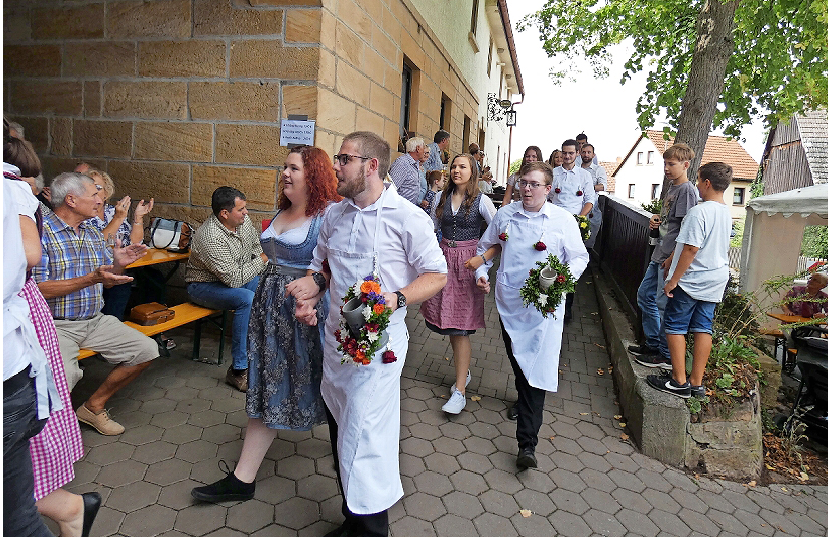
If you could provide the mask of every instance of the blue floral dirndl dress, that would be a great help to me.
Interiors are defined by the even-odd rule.
[[[312,217],[306,239],[299,244],[290,244],[273,237],[262,238],[261,243],[269,261],[261,276],[253,301],[248,332],[249,383],[245,408],[250,418],[260,418],[267,427],[275,429],[308,430],[326,422],[325,408],[320,392],[322,375],[324,328],[329,303],[328,294],[317,306],[317,326],[311,327],[297,321],[294,316],[296,300],[291,296],[285,296],[285,288],[291,281],[304,276],[312,260],[323,216]]]

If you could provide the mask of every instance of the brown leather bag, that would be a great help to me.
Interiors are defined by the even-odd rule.
[[[148,326],[154,325],[165,322],[174,318],[176,312],[161,303],[154,302],[134,306],[130,311],[129,320],[137,324]]]

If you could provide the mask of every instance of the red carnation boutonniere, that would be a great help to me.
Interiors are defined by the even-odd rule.
[[[541,241],[539,241],[534,244],[534,248],[539,251],[543,251],[547,249],[547,246]]]
[[[508,233],[504,232],[498,235],[498,238],[499,240],[504,242],[508,240]]]
[[[393,363],[397,361],[397,358],[392,350],[386,350],[382,355],[382,361],[384,364],[388,364]]]
[[[581,196],[583,195],[583,191],[579,190],[576,193],[577,196]]]
[[[561,193],[561,191],[560,187],[556,187],[554,191],[555,191],[556,195],[557,194]]]
[[[565,275],[561,274],[559,274],[556,279],[558,283],[563,283],[567,280],[566,279]]]

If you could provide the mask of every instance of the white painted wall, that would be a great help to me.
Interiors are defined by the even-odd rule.
[[[650,139],[642,138],[624,164],[616,173],[615,196],[636,204],[648,203],[653,199],[652,194],[653,185],[659,185],[658,196],[663,179],[663,158]],[[726,191],[724,197],[724,201],[730,208],[732,218],[743,220],[745,216],[745,205],[750,198],[749,188],[750,182],[734,181]],[[742,205],[733,205],[734,188],[744,188],[744,199]],[[629,196],[629,185],[635,185],[635,192],[633,197]],[[650,162],[648,165],[648,154]]]
[[[663,159],[661,154],[649,138],[642,138],[634,149],[632,153],[622,167],[617,170],[615,178],[615,196],[630,202],[640,204],[649,202],[653,199],[652,192],[653,185],[661,185],[663,178]],[[635,185],[633,197],[629,195],[631,185]],[[639,153],[641,158],[639,165]]]
[[[478,122],[485,132],[484,150],[485,154],[485,165],[491,166],[494,176],[499,184],[505,184],[508,169],[507,156],[509,140],[509,133],[504,120],[490,122],[487,118],[487,94],[492,93],[507,98],[507,90],[505,80],[502,92],[500,86],[502,68],[498,62],[511,62],[508,49],[498,56],[497,45],[494,46],[490,75],[487,71],[489,46],[493,31],[490,18],[487,14],[487,0],[452,0],[449,4],[444,0],[409,0],[441,41],[442,45],[455,63],[463,76],[469,83],[480,102],[477,111]],[[478,4],[476,39],[479,51],[475,51],[469,39],[473,1]],[[478,132],[472,132],[469,138],[473,141],[477,140]],[[496,32],[502,33],[502,26],[494,28]],[[462,132],[452,134],[462,136]]]

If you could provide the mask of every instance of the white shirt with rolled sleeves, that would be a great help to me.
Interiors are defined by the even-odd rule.
[[[568,266],[576,281],[586,268],[589,258],[575,220],[567,210],[545,202],[538,212],[525,211],[522,202],[515,202],[500,209],[479,241],[477,251],[479,255],[495,244],[501,244],[502,250],[496,279],[495,298],[498,312],[505,328],[512,340],[512,349],[516,360],[531,386],[553,392],[558,388],[558,366],[563,328],[564,298],[562,297],[554,317],[551,313],[546,318],[533,306],[525,307],[519,292],[537,261],[546,260],[551,253]],[[487,264],[476,269],[475,277],[488,279]],[[535,250],[534,244],[542,240],[547,247],[544,251]],[[500,241],[499,234],[508,233],[507,241]]]
[[[580,214],[585,204],[590,202],[594,206],[597,202],[597,197],[593,185],[592,175],[586,170],[576,165],[572,170],[566,170],[562,165],[553,169],[553,187],[547,199],[555,205],[563,208],[572,214]],[[560,192],[555,191],[560,188]],[[581,195],[576,194],[580,191]]]
[[[399,473],[400,379],[408,344],[408,333],[405,323],[406,307],[392,313],[388,330],[390,343],[378,351],[366,367],[343,362],[334,334],[340,323],[342,299],[349,287],[371,274],[373,252],[377,254],[376,266],[383,292],[392,292],[407,286],[422,273],[447,273],[446,260],[436,241],[432,223],[426,213],[400,196],[393,185],[386,185],[383,193],[375,203],[361,209],[348,198],[332,206],[322,224],[310,269],[318,272],[326,258],[331,271],[330,292],[331,305],[325,328],[323,377],[321,385],[322,395],[339,428],[337,442],[343,491],[348,508],[355,514],[374,514],[389,508],[404,495]],[[387,348],[394,351],[398,361],[388,364],[382,362],[382,352]]]
[[[593,161],[588,168],[580,167],[592,175],[593,183],[594,186],[599,184],[603,185],[605,192],[608,184],[608,176],[606,171],[604,167],[597,164]]]

